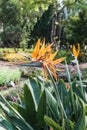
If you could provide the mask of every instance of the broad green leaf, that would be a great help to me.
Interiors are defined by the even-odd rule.
[[[21,130],[35,130],[29,125],[31,127],[29,127],[20,119],[14,116],[15,117],[12,116],[7,118],[10,120],[10,121],[15,127],[20,129]]]
[[[70,116],[72,111],[72,107],[70,102],[69,97],[65,97],[64,101],[64,105],[63,103],[65,111],[67,116]]]
[[[76,93],[79,97],[85,101],[85,100],[81,92],[81,90],[79,86],[76,86],[76,82],[75,79],[72,83],[72,88],[74,93]]]
[[[0,130],[4,130],[8,129],[6,130],[14,130],[12,124],[4,117],[0,114],[0,121],[1,127],[0,125]],[[5,128],[6,128],[6,129],[5,129]]]
[[[2,103],[0,101],[0,106],[4,112],[7,118],[8,120],[9,118],[10,123],[14,125],[16,128],[18,125],[19,128],[23,127],[24,128],[20,130],[25,130],[23,129],[28,130],[29,129],[30,130],[34,130],[22,117],[21,119],[21,115],[17,112],[19,114],[16,115],[15,111],[16,113],[16,109],[14,112],[11,110],[6,107],[8,106],[6,106]],[[17,115],[18,115],[18,116],[17,117]]]
[[[6,114],[10,116],[12,116],[12,111],[9,109],[7,108],[9,107],[5,106],[1,101],[0,103],[0,107],[4,112]]]
[[[85,125],[85,109],[84,102],[79,98],[78,97],[81,107],[79,115],[78,120],[75,126],[75,129],[73,130],[86,130]]]
[[[39,102],[37,114],[38,126],[42,128],[43,127],[45,126],[44,117],[44,116],[46,113],[46,94],[44,89],[43,92],[41,94]]]
[[[11,106],[15,108],[20,114],[24,119],[27,119],[27,114],[26,113],[25,106],[23,106],[14,102],[10,102]]]
[[[35,98],[36,104],[37,105],[36,108],[38,105],[40,93],[40,90],[39,85],[36,79],[35,79],[31,77],[29,77],[29,86],[31,86],[32,87]]]
[[[26,84],[24,86],[24,96],[25,100],[26,110],[27,121],[33,123],[37,122],[36,121],[36,112],[35,103],[35,99],[32,87]]]
[[[63,103],[64,105],[64,101],[65,97],[68,97],[68,93],[66,87],[66,86],[63,80],[60,80],[57,86],[58,86],[58,90],[60,95],[61,100]]]
[[[51,113],[57,122],[61,117],[60,113],[58,109],[58,104],[56,100],[53,96],[48,90],[49,89],[45,89],[46,93],[46,101],[48,106]]]
[[[57,101],[57,107],[58,105],[57,109],[58,109],[58,106],[61,114],[61,116],[62,118],[62,114],[65,118],[67,118],[66,115],[63,104],[62,104],[59,93],[56,82],[55,81],[52,75],[48,66],[46,64],[46,69],[50,78],[51,82],[53,86],[55,97]],[[59,110],[57,110],[57,111],[58,111]]]
[[[49,117],[45,115],[44,118],[45,122],[49,125],[48,126],[54,130],[62,130],[62,127],[59,125]]]
[[[74,93],[74,100],[75,112],[75,116],[77,120],[79,116],[80,105],[81,106],[79,101],[79,97]]]

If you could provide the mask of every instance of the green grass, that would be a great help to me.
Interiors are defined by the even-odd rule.
[[[19,80],[21,76],[21,71],[18,69],[11,69],[7,67],[0,67],[0,85],[6,85],[7,84],[11,81],[15,82]]]

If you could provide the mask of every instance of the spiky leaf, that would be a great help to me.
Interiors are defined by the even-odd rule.
[[[46,94],[44,89],[43,92],[41,94],[38,107],[37,118],[38,122],[38,126],[42,128],[43,127],[45,126],[44,117],[44,116],[46,113]]]
[[[32,87],[30,85],[26,84],[24,86],[24,96],[25,100],[26,110],[27,121],[33,123],[37,122],[36,121],[36,117],[35,119],[36,116],[36,113],[35,102],[36,104],[35,99]]]
[[[85,125],[85,109],[84,102],[79,98],[78,98],[81,106],[81,110],[79,111],[82,111],[78,114],[80,115],[77,122],[74,130],[86,130]]]

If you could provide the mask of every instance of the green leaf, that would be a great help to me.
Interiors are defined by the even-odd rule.
[[[25,130],[23,129],[28,130],[28,129],[31,130],[35,130],[29,125],[31,124],[28,124],[22,117],[21,119],[21,115],[17,112],[19,114],[16,115],[15,111],[16,113],[16,110],[13,112],[11,107],[11,110],[7,108],[4,104],[0,102],[0,106],[4,112],[7,118],[7,120],[8,118],[11,124],[12,124],[16,127],[22,128],[22,127],[24,128],[20,130]],[[17,117],[17,115],[18,115],[18,116]]]
[[[64,101],[65,97],[68,97],[68,93],[66,87],[66,86],[63,80],[61,79],[58,84],[57,87],[58,85],[58,89],[60,96],[61,100],[63,103],[64,105]]]
[[[51,126],[49,127],[54,129],[52,130],[62,130],[62,127],[57,124],[57,123],[47,116],[44,116],[44,118],[45,122],[49,125],[47,126]]]
[[[6,130],[7,129],[7,130],[14,130],[12,124],[7,119],[5,119],[5,117],[2,116],[0,113],[0,124],[2,125],[0,126],[0,130]],[[5,127],[6,129],[4,129]],[[1,128],[2,127],[2,128]]]
[[[44,89],[43,92],[41,94],[39,102],[37,114],[38,126],[42,128],[43,127],[45,126],[44,117],[44,116],[46,113],[46,94]]]
[[[16,117],[10,116],[12,117],[8,117],[8,118],[10,121],[15,127],[20,129],[21,130],[35,130],[31,127],[28,127],[22,120]]]
[[[27,119],[27,114],[26,113],[25,106],[23,106],[14,102],[10,102],[11,106],[15,108],[20,114],[24,119]]]
[[[31,77],[29,77],[29,86],[31,86],[32,87],[35,98],[36,104],[37,105],[36,108],[38,105],[40,93],[40,90],[37,80]]]
[[[5,106],[1,101],[0,103],[0,107],[4,112],[6,114],[10,116],[12,116],[12,111],[7,108],[9,107]]]
[[[75,126],[75,129],[73,130],[86,130],[85,125],[85,109],[84,102],[79,98],[78,97],[81,107],[81,109],[79,115],[80,115],[77,122]]]
[[[32,123],[33,125],[36,121],[36,112],[35,103],[35,99],[32,87],[26,84],[24,86],[24,96],[25,100],[26,110],[27,121]]]
[[[52,115],[55,119],[57,122],[61,117],[60,113],[58,109],[58,104],[56,100],[53,96],[48,90],[49,89],[45,89],[46,93],[46,101],[50,111]]]
[[[63,105],[61,101],[58,89],[55,81],[50,71],[48,66],[46,64],[46,69],[51,80],[51,82],[53,86],[55,95],[57,102],[57,107],[58,105],[57,109],[58,109],[58,106],[61,114],[61,117],[65,116],[63,117],[67,118],[66,115]],[[57,110],[57,111],[58,111],[59,110]]]
[[[74,130],[74,124],[71,120],[67,119],[66,121],[65,119],[65,128],[68,130]]]
[[[81,92],[81,90],[79,86],[77,88],[76,83],[75,79],[72,83],[72,87],[73,91],[74,92],[82,99],[85,101],[85,100]]]
[[[87,116],[87,104],[84,104],[85,109],[85,113]]]

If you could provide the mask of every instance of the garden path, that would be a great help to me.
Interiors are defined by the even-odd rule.
[[[14,68],[18,68],[20,67],[14,64],[12,64],[9,62],[0,60],[0,66],[4,66],[3,67],[7,66],[14,69]]]

